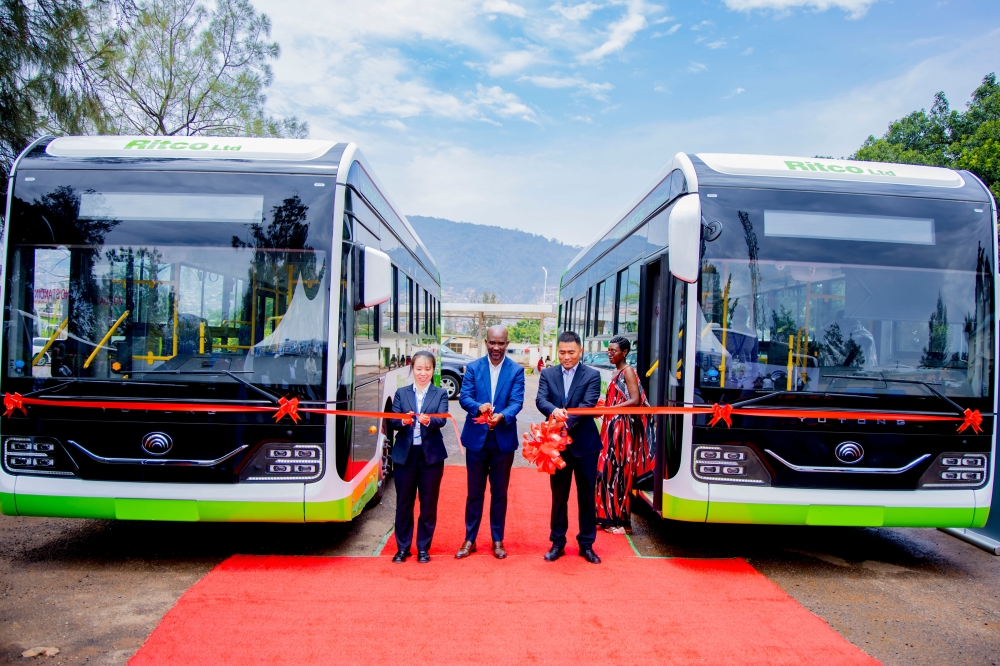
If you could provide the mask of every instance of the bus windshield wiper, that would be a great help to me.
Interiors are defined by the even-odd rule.
[[[822,378],[856,380],[882,382],[887,384],[892,383],[912,384],[922,386],[928,390],[932,395],[945,402],[953,408],[958,415],[964,414],[964,408],[946,396],[935,389],[931,383],[922,380],[885,378],[880,372],[880,377],[861,375],[823,375]]]
[[[252,374],[253,371],[209,370],[193,370],[173,369],[171,370],[161,370],[135,371],[134,374],[161,374],[182,375],[186,374],[203,375],[226,375],[241,384],[264,396],[271,402],[275,404],[279,404],[280,397],[266,390],[260,386],[239,376],[239,374]]]
[[[832,392],[820,392],[798,391],[776,390],[761,396],[737,402],[732,404],[733,408],[743,407],[764,401],[776,396],[782,396],[786,395],[797,396],[841,397],[847,397],[855,399],[877,400],[878,396]]]

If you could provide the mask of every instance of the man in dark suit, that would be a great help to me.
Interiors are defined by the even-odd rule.
[[[466,448],[468,491],[466,506],[466,538],[456,555],[459,560],[476,551],[476,540],[482,518],[487,478],[490,486],[490,521],[493,555],[499,559],[507,557],[503,543],[507,505],[507,493],[512,463],[519,444],[516,417],[523,407],[525,381],[523,368],[506,357],[508,343],[508,330],[502,326],[494,326],[488,329],[486,337],[487,355],[469,364],[466,368],[460,394],[460,404],[467,414],[462,434],[462,442]],[[475,423],[476,417],[486,417],[486,423]]]
[[[575,417],[567,415],[566,408],[596,407],[601,391],[601,379],[598,371],[581,363],[582,345],[580,338],[575,332],[567,331],[560,334],[558,341],[558,366],[546,369],[541,373],[536,401],[537,408],[544,416],[555,415],[557,420],[565,421],[572,443],[561,453],[567,465],[550,477],[552,500],[550,539],[553,545],[544,557],[548,561],[554,561],[564,554],[568,524],[568,503],[572,478],[576,479],[580,531],[577,537],[581,556],[591,563],[601,563],[593,549],[596,533],[595,488],[598,458],[603,445],[593,417],[587,416]]]

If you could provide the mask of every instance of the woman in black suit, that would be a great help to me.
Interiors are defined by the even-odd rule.
[[[438,495],[443,473],[444,461],[447,455],[440,429],[447,423],[445,418],[431,418],[427,414],[448,413],[448,392],[432,384],[436,363],[435,356],[425,350],[413,354],[410,368],[415,383],[400,388],[396,391],[392,406],[392,412],[412,415],[408,424],[401,419],[390,419],[389,424],[397,433],[391,456],[394,464],[394,475],[397,498],[395,521],[395,534],[397,550],[392,562],[402,563],[411,555],[410,548],[413,535],[415,500],[419,491],[420,507],[417,535],[418,563],[430,562],[429,551],[436,523]]]

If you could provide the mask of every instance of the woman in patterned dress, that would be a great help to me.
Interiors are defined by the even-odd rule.
[[[604,447],[598,461],[598,476],[595,494],[598,522],[609,532],[621,534],[630,530],[630,503],[634,479],[653,470],[652,444],[654,437],[652,417],[644,415],[605,415],[601,435]],[[626,360],[631,347],[630,341],[620,335],[611,340],[607,351],[609,362],[615,366],[616,372],[609,384],[606,397],[606,407],[649,406],[635,370]]]

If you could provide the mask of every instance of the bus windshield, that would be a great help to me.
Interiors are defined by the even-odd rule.
[[[991,214],[989,205],[937,200],[719,188],[713,197],[702,197],[705,220],[722,222],[722,233],[716,241],[705,243],[698,297],[696,384],[705,401],[733,400],[772,391],[849,393],[892,396],[943,394],[964,403],[991,406],[994,365],[994,274]]]
[[[330,178],[243,174],[136,171],[21,171],[16,176],[9,229],[5,313],[6,380],[29,378],[36,389],[44,378],[211,384],[253,383],[285,389],[294,386],[322,386],[328,340],[330,254],[335,186]]]

